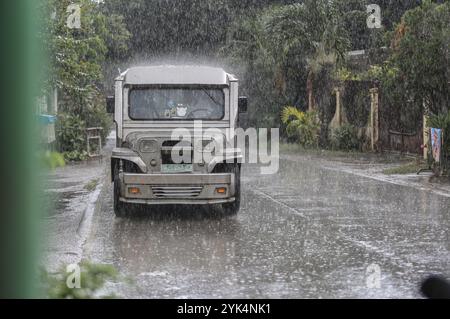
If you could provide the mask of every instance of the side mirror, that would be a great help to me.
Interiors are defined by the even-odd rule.
[[[112,114],[115,112],[115,97],[113,96],[108,96],[106,99],[106,109],[107,113]]]
[[[247,113],[248,109],[248,98],[243,96],[238,98],[238,112],[241,113]]]

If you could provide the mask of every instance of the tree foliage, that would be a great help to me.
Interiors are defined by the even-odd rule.
[[[168,56],[177,57],[189,55],[214,56],[219,48],[225,43],[228,28],[238,17],[250,15],[269,4],[295,2],[291,0],[164,0],[154,0],[150,1],[142,0],[127,1],[117,0],[105,1],[106,12],[123,15],[127,28],[133,34],[130,45],[130,55],[146,58],[164,57]]]
[[[436,114],[445,113],[448,109],[448,102],[450,98],[449,84],[450,80],[449,66],[450,24],[450,5],[448,1],[442,4],[431,1],[424,1],[421,5],[407,11],[392,31],[386,34],[390,47],[389,57],[373,75],[373,79],[379,80],[382,91],[382,104],[390,114],[390,118],[397,120],[396,129],[412,132],[419,130],[423,114],[428,113]]]
[[[395,80],[403,83],[404,91],[417,109],[421,109],[424,103],[432,113],[439,113],[445,111],[450,100],[450,92],[449,88],[450,78],[450,3],[438,4],[425,0],[422,5],[407,12],[392,34],[392,54],[389,62],[394,74]]]
[[[279,126],[282,106],[291,104],[305,112],[310,102],[318,109],[319,117],[324,124],[322,137],[328,138],[326,123],[330,122],[334,109],[332,91],[336,80],[341,80],[346,66],[345,53],[350,50],[378,48],[392,42],[391,58],[382,65],[370,67],[364,80],[376,79],[382,82],[382,96],[387,96],[389,103],[399,108],[406,122],[416,124],[425,99],[433,112],[438,112],[448,100],[448,3],[439,5],[434,1],[396,0],[227,0],[140,0],[130,1],[110,0],[99,6],[88,0],[82,0],[84,28],[80,31],[65,29],[65,9],[70,1],[46,0],[56,9],[56,17],[48,26],[54,36],[48,43],[50,50],[57,53],[51,64],[57,76],[51,80],[67,92],[68,99],[63,102],[65,107],[83,115],[83,108],[98,104],[98,92],[102,90],[102,72],[107,72],[108,86],[121,66],[127,67],[136,62],[145,63],[171,59],[182,61],[187,56],[204,62],[219,58],[229,71],[237,74],[241,81],[241,94],[249,95],[253,111],[250,115],[251,124],[259,126]],[[382,10],[383,28],[377,30],[366,28],[367,4],[379,4]],[[387,30],[389,35],[384,42],[382,36]]]
[[[108,58],[123,56],[126,52],[130,35],[126,29],[121,16],[113,14],[105,15],[102,11],[102,6],[90,0],[79,0],[76,4],[80,5],[81,28],[69,28],[67,23],[69,15],[68,8],[72,1],[68,0],[46,0],[41,2],[41,14],[43,15],[44,31],[41,35],[43,46],[47,50],[49,59],[45,88],[49,92],[54,88],[58,88],[59,96],[59,103],[60,119],[69,118],[78,118],[76,128],[72,125],[58,125],[58,140],[61,151],[78,154],[84,154],[85,126],[103,126],[105,135],[107,132],[108,126],[104,109],[103,67]],[[60,124],[70,124],[62,120]]]
[[[238,72],[243,80],[243,86],[252,98],[252,108],[259,110],[254,115],[252,123],[262,125],[277,125],[282,105],[294,105],[304,110],[308,104],[308,91],[314,87],[316,101],[320,108],[328,109],[332,90],[331,85],[332,75],[338,65],[343,64],[346,51],[351,47],[351,39],[343,18],[350,11],[338,1],[332,3],[325,0],[315,1],[307,0],[302,3],[297,3],[267,8],[255,16],[239,21],[230,32],[226,47],[222,50],[223,56],[232,59],[230,64],[240,66]]]
[[[280,105],[295,105],[304,109],[308,104],[308,90],[313,90],[319,108],[330,109],[329,93],[333,74],[342,62],[346,51],[382,47],[381,36],[384,30],[389,30],[407,9],[417,5],[417,1],[407,0],[343,0],[301,0],[178,0],[130,1],[110,0],[105,2],[105,12],[123,15],[127,27],[133,34],[130,43],[130,58],[112,64],[109,79],[117,73],[117,67],[159,61],[180,61],[187,57],[187,61],[212,61],[219,55],[219,60],[225,59],[228,70],[237,74],[241,80],[242,93],[251,96],[252,106],[257,112],[251,112],[251,122],[255,125],[279,125]],[[367,29],[367,4],[378,3],[382,9],[383,24],[386,28],[375,30]]]
[[[125,28],[121,17],[117,15],[106,16],[101,11],[99,5],[89,0],[82,0],[77,2],[81,8],[81,28],[68,28],[67,23],[68,15],[67,8],[72,2],[68,0],[46,0],[44,10],[46,31],[44,44],[48,51],[50,69],[48,73],[48,87],[57,87],[68,98],[64,100],[63,109],[82,113],[84,107],[92,106],[95,95],[101,91],[103,78],[102,66],[108,56],[115,56],[125,53],[127,46],[127,41],[130,35]]]

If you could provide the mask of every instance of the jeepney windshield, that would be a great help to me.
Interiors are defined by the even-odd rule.
[[[129,117],[134,120],[219,120],[223,118],[225,113],[225,97],[223,89],[219,88],[208,88],[206,89],[200,88],[132,88],[129,94]]]

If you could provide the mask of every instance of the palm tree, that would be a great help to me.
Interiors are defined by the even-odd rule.
[[[266,21],[266,30],[273,44],[273,50],[279,53],[276,55],[279,67],[285,65],[286,60],[290,59],[294,56],[298,59],[298,71],[307,71],[306,85],[308,96],[309,111],[315,109],[317,105],[315,96],[331,95],[330,83],[332,73],[343,60],[344,56],[350,45],[350,41],[341,19],[343,13],[339,12],[334,3],[326,0],[307,0],[304,2],[275,8],[268,15]],[[320,85],[315,86],[320,80]]]

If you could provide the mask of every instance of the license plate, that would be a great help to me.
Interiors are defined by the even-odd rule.
[[[162,169],[162,173],[185,173],[192,172],[193,170],[193,165],[191,164],[163,164],[161,168]]]

